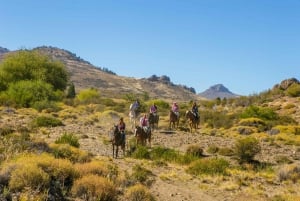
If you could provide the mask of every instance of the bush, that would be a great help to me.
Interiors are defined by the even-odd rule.
[[[150,171],[143,167],[139,165],[135,165],[132,169],[132,171],[133,171],[131,176],[134,180],[142,183],[146,181],[150,175],[152,175],[151,171]]]
[[[251,162],[255,156],[257,154],[260,152],[261,148],[258,140],[252,137],[246,137],[248,138],[239,139],[235,144],[234,148],[234,152],[238,159],[240,163],[247,162]]]
[[[132,154],[133,159],[134,158],[141,159],[150,159],[150,153],[146,147],[144,146],[138,146]]]
[[[60,90],[62,91],[66,88],[68,80],[68,75],[64,65],[61,62],[53,61],[47,56],[42,54],[37,51],[31,50],[21,50],[14,53],[9,54],[3,61],[0,65],[0,73],[2,82],[0,84],[0,89],[6,90],[10,84],[25,80],[29,80],[46,82],[52,86],[54,90]]]
[[[300,96],[300,84],[293,83],[286,91],[286,94],[292,97],[296,97]]]
[[[44,101],[39,101],[35,102],[31,105],[32,107],[33,108],[40,112],[43,110],[47,109],[48,112],[58,112],[61,108],[60,109],[54,101],[42,100]]]
[[[270,108],[266,108],[254,106],[253,105],[248,107],[247,107],[243,113],[241,114],[241,118],[249,118],[253,117],[258,118],[264,120],[275,120],[279,117],[278,116],[274,110]]]
[[[278,173],[278,177],[279,181],[292,180],[295,184],[296,182],[296,181],[300,179],[300,168],[299,164],[295,165],[297,164],[293,164],[291,165],[286,165],[281,168]]]
[[[40,116],[36,118],[32,121],[32,126],[35,127],[50,127],[63,126],[63,125],[62,121],[58,119],[51,116]]]
[[[43,170],[35,164],[23,164],[11,172],[11,177],[9,183],[10,190],[15,191],[19,191],[27,187],[34,190],[43,190],[49,187],[50,181],[49,175]]]
[[[78,95],[76,97],[79,102],[80,103],[84,104],[99,103],[100,101],[100,94],[98,90],[93,88],[89,89],[87,89],[80,91]]]
[[[203,149],[198,145],[192,145],[188,146],[188,147],[186,151],[186,154],[189,154],[193,156],[200,157],[201,157],[203,153]]]
[[[73,162],[87,162],[91,160],[91,155],[89,154],[85,151],[71,146],[67,144],[52,144],[51,146],[50,144],[51,152],[55,158],[58,158],[67,159]]]
[[[36,102],[46,101],[57,100],[57,98],[55,94],[51,85],[47,83],[42,81],[37,81],[24,80],[13,83],[10,84],[8,89],[6,92],[8,99],[19,107],[31,107],[36,104],[38,103]]]
[[[200,159],[195,161],[190,164],[187,170],[187,172],[193,175],[200,175],[204,174],[209,175],[222,175],[226,174],[226,170],[229,166],[229,162],[224,159],[220,158],[211,158],[209,159]]]
[[[112,182],[105,178],[97,175],[89,174],[90,175],[86,175],[79,179],[75,181],[73,186],[72,187],[71,192],[73,196],[83,198],[81,199],[93,201],[99,200],[102,201],[112,201],[116,200],[117,191],[115,187]]]
[[[127,189],[125,195],[126,200],[129,201],[155,201],[155,199],[154,197],[149,191],[146,187],[141,184],[137,184],[137,185],[132,186]]]
[[[80,177],[82,177],[85,175],[91,174],[100,176],[104,177],[113,176],[111,175],[117,176],[117,168],[108,163],[101,161],[91,161],[91,162],[79,164],[75,164],[75,168]]]
[[[57,144],[68,144],[74,147],[79,148],[80,144],[79,143],[79,139],[73,134],[64,133],[63,135],[58,138],[55,142]]]

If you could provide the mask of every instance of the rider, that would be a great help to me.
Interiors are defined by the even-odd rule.
[[[178,118],[179,116],[179,107],[177,103],[175,101],[172,105],[171,111],[172,110],[177,116]]]
[[[136,99],[136,101],[130,105],[130,110],[133,110],[135,113],[137,115],[139,111],[140,103],[138,99]]]
[[[196,119],[199,119],[199,115],[197,103],[195,102],[193,102],[192,109],[191,109],[193,114],[195,115]]]
[[[125,142],[125,131],[126,125],[123,119],[123,118],[122,116],[119,120],[118,127],[118,129],[122,136],[123,141]]]
[[[147,134],[149,130],[149,124],[146,112],[140,119],[140,125],[144,130]]]
[[[150,110],[150,114],[151,112],[154,116],[157,115],[157,107],[154,102],[152,106],[151,104]]]

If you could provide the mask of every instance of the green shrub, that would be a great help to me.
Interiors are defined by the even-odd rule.
[[[152,172],[149,170],[139,165],[134,165],[132,169],[132,173],[131,177],[136,181],[143,183],[144,182],[148,179],[148,177],[152,175]]]
[[[135,150],[132,154],[133,159],[134,158],[141,159],[150,159],[150,153],[146,147],[144,146],[137,146]]]
[[[48,56],[44,55],[37,51],[33,50],[22,50],[12,53],[5,57],[0,66],[0,78],[0,88],[5,91],[9,85],[22,81],[26,80],[39,81],[50,84],[54,90],[60,90],[62,91],[66,88],[68,80],[68,74],[66,69],[62,62],[55,61],[51,60]],[[32,94],[37,95],[33,93],[35,91],[32,91]]]
[[[52,101],[44,100],[35,102],[31,105],[32,107],[33,108],[40,112],[43,110],[47,110],[49,112],[58,112],[61,108],[57,106],[56,102]]]
[[[188,166],[187,172],[193,175],[200,175],[204,174],[209,175],[222,175],[226,174],[226,170],[229,166],[229,162],[224,159],[220,158],[210,158],[206,159],[200,159],[193,162]]]
[[[117,192],[116,188],[113,184],[112,182],[105,178],[97,175],[90,174],[82,177],[75,181],[73,186],[72,187],[71,192],[73,196],[81,198],[85,200],[96,201],[96,200],[103,201],[116,201],[117,199]]]
[[[239,161],[239,162],[243,163],[244,162],[251,162],[257,153],[258,154],[261,150],[261,148],[258,140],[252,137],[248,137],[246,138],[240,139],[236,141],[234,148],[234,152]]]
[[[215,154],[219,151],[219,147],[216,145],[209,145],[207,149],[207,152],[211,154]]]
[[[86,89],[79,92],[76,97],[79,102],[79,103],[83,104],[98,103],[100,102],[100,94],[98,90],[94,88],[89,88],[91,89]]]
[[[193,156],[200,157],[201,157],[203,153],[203,149],[198,145],[192,145],[188,146],[188,147],[186,151],[186,154],[189,154]]]
[[[56,144],[68,144],[74,147],[78,147],[77,148],[80,146],[78,137],[77,137],[73,134],[72,134],[65,133],[56,140],[55,141]]]
[[[264,120],[276,120],[278,117],[277,113],[272,109],[270,108],[266,108],[250,105],[252,106],[247,107],[243,113],[241,114],[241,118],[249,118],[253,117],[258,118]]]
[[[155,201],[155,199],[154,197],[149,191],[146,187],[141,184],[137,184],[135,185],[130,187],[126,190],[125,197],[127,201]]]
[[[40,116],[36,118],[32,121],[33,128],[34,127],[50,127],[63,126],[63,125],[62,121],[54,117],[50,116]]]
[[[7,96],[11,102],[15,103],[17,106],[22,107],[31,107],[38,102],[45,101],[57,100],[57,98],[55,94],[51,85],[47,83],[42,81],[37,81],[24,80],[13,83],[10,84],[9,87],[6,92]]]
[[[286,91],[286,94],[292,97],[296,97],[300,96],[300,84],[293,83]]]

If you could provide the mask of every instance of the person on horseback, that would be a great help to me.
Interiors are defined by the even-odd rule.
[[[175,101],[172,105],[171,111],[172,110],[177,116],[178,118],[179,116],[179,107],[177,103]]]
[[[195,116],[197,120],[199,119],[199,115],[197,103],[195,102],[193,102],[192,109],[191,110],[192,112]]]
[[[151,112],[154,116],[157,115],[157,107],[154,102],[152,106],[151,104],[150,110],[150,114]]]
[[[131,110],[135,112],[136,116],[138,116],[139,111],[140,103],[138,99],[137,98],[135,102],[131,104],[130,109]]]
[[[121,117],[118,124],[118,129],[122,136],[122,139],[125,143],[125,131],[126,125],[123,119],[123,117]]]
[[[146,112],[140,119],[140,125],[144,130],[148,135],[149,129],[149,123]]]

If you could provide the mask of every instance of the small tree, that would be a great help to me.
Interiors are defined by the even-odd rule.
[[[75,85],[74,87],[73,81],[69,86],[67,90],[67,94],[66,97],[69,98],[75,98],[76,94],[75,89]]]

